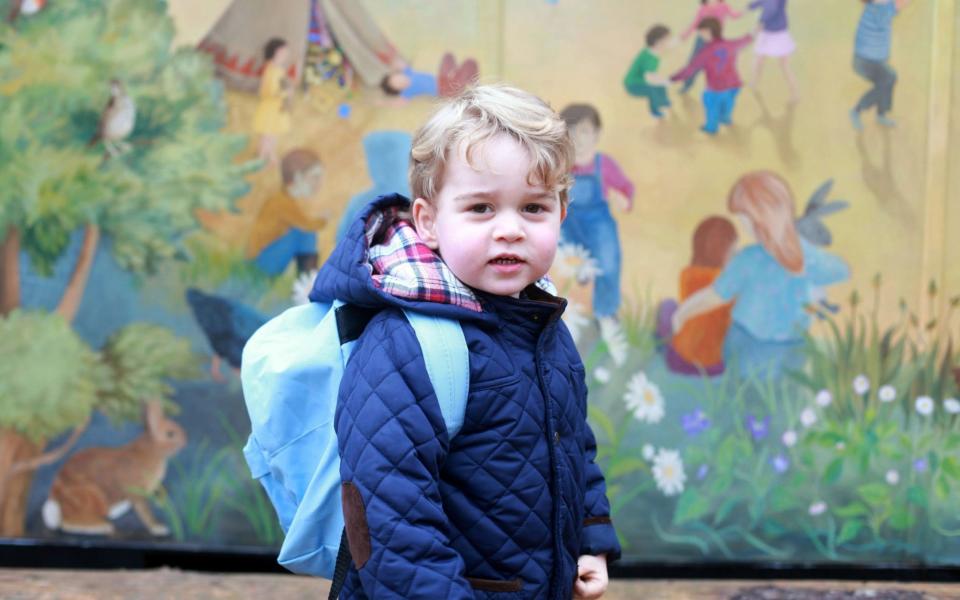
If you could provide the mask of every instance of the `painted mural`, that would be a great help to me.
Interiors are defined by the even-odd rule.
[[[545,97],[567,121],[576,150],[573,199],[552,277],[570,303],[565,317],[587,365],[591,420],[626,561],[960,564],[960,519],[954,507],[960,480],[960,271],[951,233],[959,227],[957,155],[960,138],[960,12],[949,0],[705,0],[287,1],[7,0],[0,37],[0,536],[276,547],[283,536],[274,513],[240,452],[249,429],[237,372],[244,342],[269,318],[306,299],[313,276],[353,215],[382,192],[409,192],[406,171],[412,133],[437,102],[475,82],[509,81]]]

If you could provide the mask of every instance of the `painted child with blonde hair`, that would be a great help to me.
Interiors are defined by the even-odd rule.
[[[806,309],[814,289],[847,280],[851,270],[843,260],[803,240],[798,234],[794,224],[795,214],[794,197],[787,183],[777,174],[767,171],[755,171],[742,176],[733,187],[728,197],[728,209],[739,218],[743,227],[757,243],[745,247],[737,253],[714,282],[691,296],[680,305],[673,317],[673,331],[678,332],[689,319],[717,308],[728,302],[735,301],[732,316],[733,322],[724,341],[724,361],[729,365],[735,361],[743,374],[778,375],[784,370],[801,367],[803,335],[810,323],[810,314]]]
[[[556,598],[600,598],[607,585],[607,562],[620,556],[602,473],[595,462],[596,444],[587,422],[584,367],[561,317],[566,304],[545,276],[553,260],[567,206],[573,154],[565,123],[545,102],[526,92],[509,86],[479,86],[442,105],[416,133],[411,152],[410,180],[414,201],[396,194],[377,199],[358,217],[319,274],[310,299],[317,301],[341,300],[375,313],[357,340],[344,373],[334,420],[341,458],[342,502],[351,563],[341,595],[346,598]],[[469,355],[469,389],[462,427],[455,435],[448,431],[416,336],[403,310],[460,321]]]

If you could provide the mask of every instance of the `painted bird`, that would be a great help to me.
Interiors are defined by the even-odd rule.
[[[255,310],[237,301],[201,291],[191,287],[186,292],[186,298],[194,317],[207,339],[213,351],[213,361],[211,365],[211,375],[215,381],[224,381],[220,372],[221,360],[226,360],[236,371],[240,368],[243,348],[248,340],[268,319]]]
[[[136,107],[134,101],[127,93],[122,83],[114,78],[111,82],[111,97],[101,114],[96,133],[87,146],[92,147],[98,142],[102,141],[106,150],[105,160],[129,150],[129,144],[124,141],[132,132],[136,121]]]
[[[13,25],[20,15],[31,15],[35,14],[44,8],[47,0],[12,0],[8,17],[8,22]]]

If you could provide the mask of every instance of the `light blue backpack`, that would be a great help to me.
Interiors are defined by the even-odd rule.
[[[277,562],[296,573],[333,578],[344,529],[341,501],[340,461],[333,421],[343,372],[356,340],[378,310],[336,303],[312,303],[291,308],[262,326],[248,341],[243,351],[241,373],[243,392],[253,431],[243,451],[253,476],[261,482],[276,511],[285,534]],[[406,317],[415,330],[451,439],[462,427],[469,383],[469,355],[459,322],[405,311]]]

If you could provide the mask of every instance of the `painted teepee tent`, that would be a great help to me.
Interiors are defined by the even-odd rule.
[[[360,0],[285,0],[281,2],[266,0],[234,0],[198,46],[213,56],[218,73],[231,87],[248,91],[256,90],[264,67],[263,48],[270,38],[279,37],[287,41],[292,57],[290,75],[298,82],[303,77],[309,45],[337,45],[355,73],[368,85],[377,85],[390,70],[390,65],[397,57],[397,51],[384,35]]]

